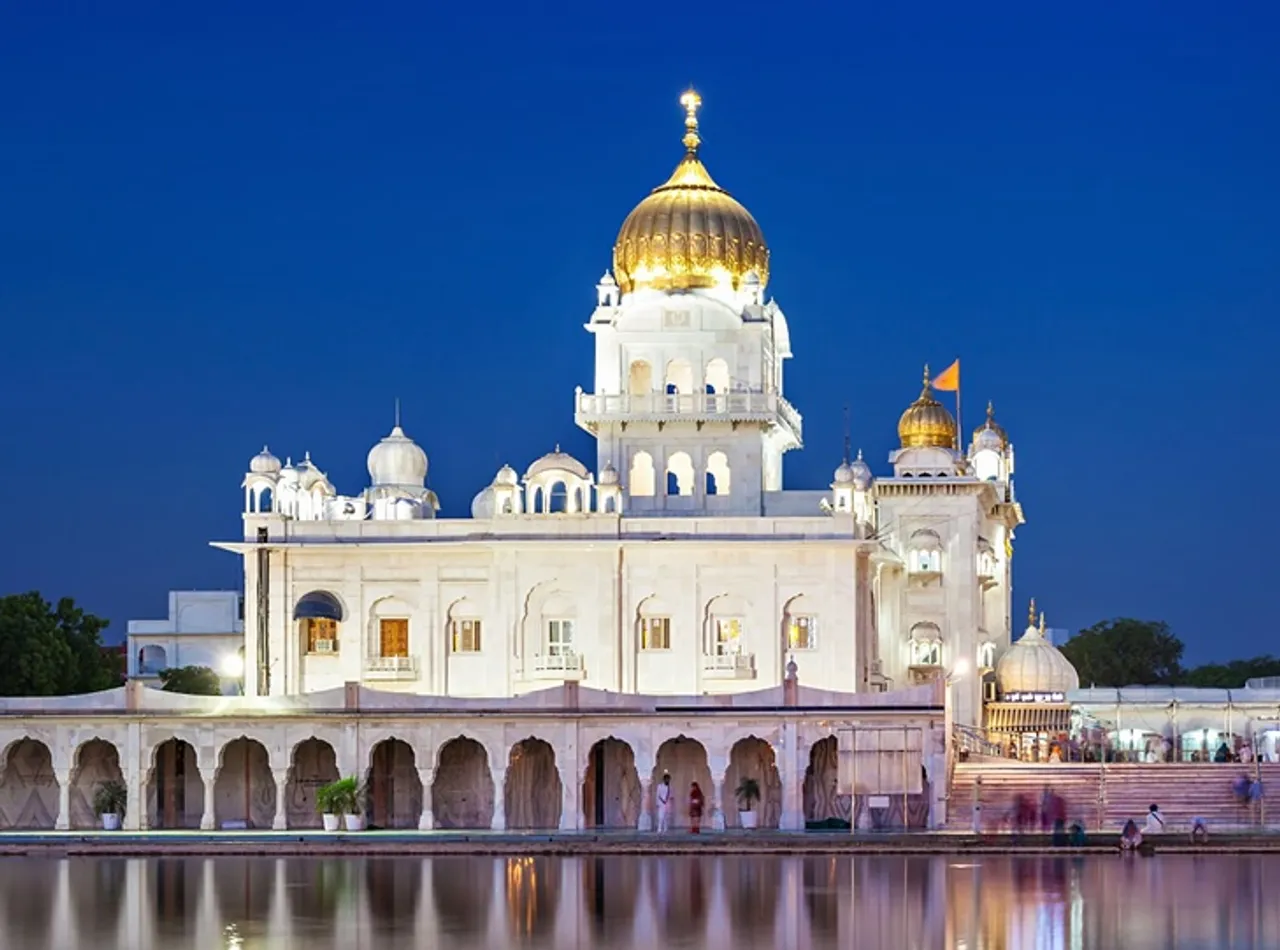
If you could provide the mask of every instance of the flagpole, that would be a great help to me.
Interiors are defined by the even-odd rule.
[[[956,448],[958,453],[963,456],[964,452],[963,445],[963,429],[961,413],[961,387],[962,381],[958,372],[957,376],[956,395],[956,417],[957,433],[956,438],[957,444]]]

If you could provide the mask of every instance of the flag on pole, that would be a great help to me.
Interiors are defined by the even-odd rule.
[[[960,385],[960,362],[957,358],[949,367],[933,379],[931,384],[934,389],[940,391],[958,392]]]

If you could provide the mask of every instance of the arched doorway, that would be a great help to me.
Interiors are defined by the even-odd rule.
[[[781,812],[782,786],[773,749],[769,743],[755,736],[740,739],[733,747],[724,781],[722,805],[726,827],[742,827],[739,815],[740,804],[735,792],[744,778],[752,778],[758,783],[761,797],[753,806],[757,816],[758,828],[778,829]]]
[[[434,824],[438,829],[487,829],[491,827],[494,808],[494,783],[490,772],[486,750],[478,741],[465,737],[457,737],[445,743],[441,748],[432,788],[432,801]]]
[[[511,749],[504,790],[504,808],[507,829],[555,829],[559,827],[562,808],[563,788],[552,746],[544,740],[531,737],[515,744]]]
[[[715,805],[712,799],[714,789],[706,751],[702,744],[696,740],[682,735],[666,741],[659,747],[651,779],[654,789],[665,774],[671,774],[673,795],[671,828],[689,828],[688,803],[692,782],[698,782],[706,801],[703,817],[703,825],[710,826],[713,817],[712,810]]]
[[[275,817],[278,791],[271,770],[268,752],[259,741],[246,737],[241,737],[227,743],[222,750],[214,784],[214,821],[217,828],[272,829]]]
[[[612,737],[595,742],[589,754],[582,796],[585,828],[636,828],[642,808],[642,791],[634,760],[634,754],[630,744]]]
[[[367,811],[370,827],[388,829],[414,829],[418,827],[422,811],[422,784],[417,771],[415,754],[411,746],[403,740],[392,738],[378,743],[373,749],[367,785]]]
[[[199,829],[204,809],[204,785],[197,763],[196,752],[190,744],[178,738],[171,738],[156,747],[153,756],[153,765],[147,781],[147,822],[149,828],[165,830],[184,829]]]
[[[294,748],[286,786],[286,818],[288,829],[322,828],[322,819],[316,807],[316,794],[319,789],[339,779],[335,750],[328,742],[312,737],[301,742]]]
[[[0,828],[12,830],[51,830],[55,828],[59,806],[59,790],[53,768],[50,750],[43,742],[29,738],[23,738],[11,744],[6,751],[3,771],[0,775]]]
[[[96,738],[81,745],[77,752],[76,763],[71,776],[70,807],[70,828],[75,829],[90,829],[100,827],[101,822],[94,810],[93,801],[99,787],[106,782],[124,782],[120,767],[118,751],[112,743]],[[127,808],[137,808],[137,803],[128,802]]]
[[[839,774],[838,743],[835,736],[829,736],[813,743],[803,783],[803,800],[806,823],[850,824],[851,816],[852,797],[839,795],[838,778]]]

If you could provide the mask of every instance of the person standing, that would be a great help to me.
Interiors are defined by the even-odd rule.
[[[665,833],[669,830],[672,802],[671,775],[665,772],[663,778],[655,794],[658,816],[658,833]]]
[[[700,833],[700,826],[705,802],[705,798],[696,780],[691,786],[689,802],[690,833],[696,834]]]

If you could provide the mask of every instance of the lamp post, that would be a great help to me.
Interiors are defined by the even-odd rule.
[[[232,680],[236,686],[236,695],[243,695],[244,691],[243,679],[245,667],[243,653],[238,652],[225,655],[220,663],[220,673],[224,679]]]

